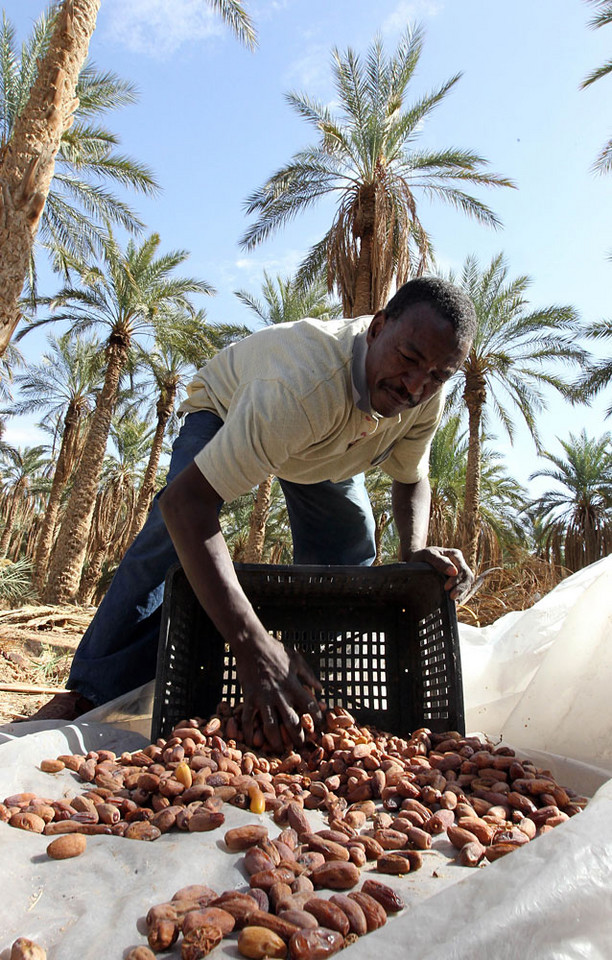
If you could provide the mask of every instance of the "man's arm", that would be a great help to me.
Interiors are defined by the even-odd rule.
[[[159,498],[160,509],[186,575],[198,599],[221,634],[233,650],[244,699],[243,728],[247,741],[252,742],[255,714],[260,714],[264,734],[272,748],[280,752],[283,748],[280,725],[284,724],[296,744],[300,737],[300,714],[311,713],[317,723],[322,719],[316,699],[303,685],[320,688],[320,684],[299,655],[288,652],[283,645],[269,634],[257,616],[240,585],[219,524],[218,511],[221,499],[194,462],[179,474]]]
[[[448,578],[444,588],[449,591],[451,598],[459,602],[467,595],[473,582],[473,574],[459,549],[427,546],[427,541],[431,499],[430,481],[426,478],[410,485],[394,480],[392,486],[392,501],[394,517],[400,540],[401,561],[414,561],[426,562]]]

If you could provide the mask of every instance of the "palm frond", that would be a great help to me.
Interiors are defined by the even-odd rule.
[[[254,49],[257,45],[257,37],[254,25],[243,4],[237,0],[207,0],[210,6],[218,13],[240,42],[250,49]]]
[[[332,51],[332,75],[337,93],[337,103],[332,109],[303,94],[292,92],[286,97],[291,107],[317,131],[318,142],[296,154],[245,201],[246,214],[255,216],[239,242],[248,251],[324,197],[334,197],[336,207],[332,225],[324,238],[314,245],[302,269],[302,277],[319,269],[325,251],[329,288],[338,285],[346,309],[352,309],[361,245],[366,241],[371,274],[363,288],[369,290],[370,306],[385,302],[394,277],[399,282],[428,268],[433,263],[433,245],[418,215],[417,200],[421,195],[441,199],[490,227],[500,225],[493,211],[478,198],[462,190],[461,183],[481,187],[515,186],[508,178],[486,170],[486,161],[472,151],[453,149],[431,153],[415,150],[415,142],[423,135],[423,121],[459,81],[458,74],[411,104],[406,104],[409,86],[422,51],[422,34],[419,28],[405,33],[395,50],[387,56],[380,38],[376,38],[363,57],[352,49]]]

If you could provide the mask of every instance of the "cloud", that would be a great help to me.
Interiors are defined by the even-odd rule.
[[[262,2],[253,2],[251,10],[251,15],[255,23],[258,24],[271,19],[294,4],[294,0],[262,0]]]
[[[226,279],[232,277],[232,282],[242,286],[246,284],[253,285],[253,292],[258,293],[262,283],[264,271],[274,277],[278,274],[285,277],[294,274],[304,258],[306,250],[288,249],[280,256],[246,256],[224,264],[223,268]]]
[[[294,61],[290,69],[285,76],[285,85],[294,90],[307,90],[312,97],[319,98],[330,92],[331,62],[330,46],[326,43],[312,44],[305,54]]]
[[[28,416],[23,416],[12,420],[5,424],[2,436],[2,441],[13,447],[20,447],[20,448],[37,446],[49,444],[49,435],[41,430]]]
[[[421,20],[437,16],[443,10],[443,2],[439,0],[400,0],[395,9],[383,20],[381,31],[384,35],[402,33],[409,25],[413,26]]]
[[[203,0],[173,0],[172,4],[165,0],[132,0],[128,3],[123,0],[107,0],[105,7],[105,35],[112,43],[160,60],[165,60],[184,45],[223,34],[227,28],[219,15]]]

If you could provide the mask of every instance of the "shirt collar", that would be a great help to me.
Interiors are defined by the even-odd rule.
[[[353,400],[358,409],[367,414],[374,415],[371,407],[366,375],[367,335],[367,330],[356,335],[354,340],[352,356],[351,375]]]

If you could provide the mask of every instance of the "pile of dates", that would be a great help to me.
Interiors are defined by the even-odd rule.
[[[286,877],[291,872],[291,883],[279,880],[259,881],[247,893],[231,890],[218,894],[207,886],[194,884],[177,891],[169,901],[152,906],[147,914],[148,946],[135,947],[127,956],[127,960],[150,960],[155,953],[169,949],[180,939],[181,960],[200,960],[232,933],[238,932],[237,947],[242,955],[253,960],[289,957],[299,960],[313,960],[329,956],[366,934],[383,926],[389,915],[404,908],[403,899],[388,886],[372,878],[366,880],[360,890],[346,894],[335,892],[328,898],[316,895],[312,881],[303,867],[301,873],[298,861],[292,860],[293,867],[279,867]],[[247,827],[234,829],[225,841],[234,849],[238,843],[243,847],[254,840]]]
[[[506,855],[581,812],[588,800],[557,783],[550,772],[485,738],[419,729],[406,739],[363,726],[341,706],[325,710],[325,730],[316,731],[309,715],[302,718],[304,744],[277,757],[247,747],[242,741],[239,710],[222,703],[211,719],[188,718],[175,726],[170,735],[137,751],[117,756],[107,749],[43,760],[40,768],[52,773],[68,767],[88,788],[74,798],[57,800],[20,792],[0,802],[0,819],[15,827],[48,836],[67,834],[107,834],[151,842],[168,831],[203,832],[223,827],[225,803],[259,814],[268,813],[281,832],[272,840],[261,821],[224,833],[229,852],[244,852],[244,866],[250,878],[248,894],[192,887],[149,911],[149,947],[136,947],[129,960],[138,960],[169,946],[181,935],[183,960],[204,957],[229,932],[239,930],[238,949],[246,957],[324,957],[385,922],[386,914],[404,906],[389,887],[372,878],[372,873],[402,875],[419,869],[435,835],[444,834],[456,850],[455,861],[472,868]],[[325,815],[328,827],[314,831],[306,812],[317,810]],[[335,892],[329,898],[317,896],[317,889]],[[365,866],[369,879],[357,890]]]

